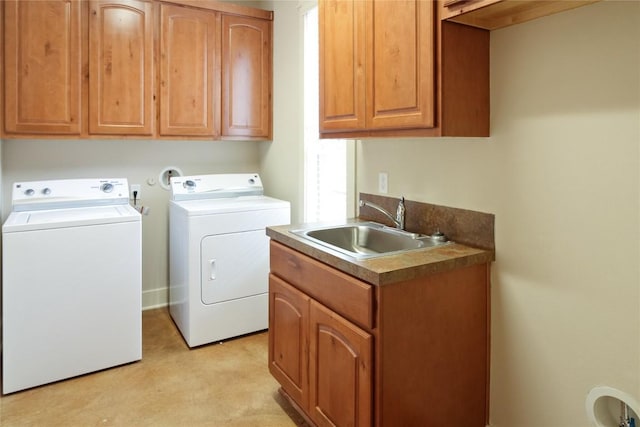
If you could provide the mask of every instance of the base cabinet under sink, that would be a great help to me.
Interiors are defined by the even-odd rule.
[[[372,335],[368,333],[302,293],[272,274],[270,280],[270,303],[273,308],[270,326],[270,368],[272,373],[281,383],[283,389],[318,426],[371,426],[372,404]]]
[[[387,285],[377,286],[366,283],[272,240],[271,245],[271,272],[269,279],[269,370],[281,385],[281,391],[310,423],[320,426],[422,426],[463,425],[471,427],[484,427],[488,418],[489,264],[479,264]]]

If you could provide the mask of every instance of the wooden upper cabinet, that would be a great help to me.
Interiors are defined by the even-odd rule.
[[[436,2],[420,0],[372,1],[346,0],[319,0],[320,68],[320,132],[323,138],[355,138],[411,136],[489,136],[489,31],[440,21]]]
[[[0,15],[4,64],[0,78],[2,84],[0,133],[9,137],[47,137],[98,138],[105,135],[122,136],[252,140],[271,139],[272,132],[272,12],[224,2],[191,0],[175,0],[169,3],[152,0],[7,0],[0,4]]]
[[[319,75],[320,96],[319,100],[320,122],[320,131],[341,130],[356,130],[365,128],[365,100],[366,86],[364,69],[365,65],[365,17],[366,3],[359,0],[325,0],[319,2],[319,62],[320,66]]]
[[[434,46],[435,32],[434,3],[421,0],[409,0],[407,1],[385,1],[371,2],[367,10],[366,28],[370,28],[366,74],[368,78],[367,90],[367,128],[375,129],[388,128],[432,128],[435,124],[435,50]]]
[[[339,131],[414,128],[429,128],[434,126],[436,101],[434,84],[435,66],[434,60],[435,20],[433,3],[418,0],[394,1],[325,0],[320,2],[319,16],[320,38],[320,131]]]
[[[231,15],[222,15],[222,45],[221,49],[222,63],[222,137],[244,137],[262,139],[271,139],[272,107],[272,45],[271,38],[272,22],[267,20]]]
[[[76,135],[81,133],[81,3],[77,1],[52,0],[32,2],[22,1],[4,1],[5,59],[5,132],[10,133],[37,134],[59,134]]]
[[[153,131],[153,96],[153,42],[152,3],[134,0],[92,0],[90,4],[89,45],[89,133],[94,134],[128,134],[151,135]]]
[[[160,136],[198,136],[215,137],[219,136],[220,56],[215,53],[220,51],[219,28],[220,15],[215,12],[165,4],[161,4],[160,68]]]

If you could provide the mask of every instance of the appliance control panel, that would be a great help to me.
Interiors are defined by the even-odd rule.
[[[170,182],[171,196],[172,200],[188,200],[222,198],[226,198],[253,195],[262,195],[264,190],[259,175],[255,173],[246,173],[242,174],[217,174],[193,176],[181,176],[171,177]]]
[[[77,179],[19,182],[13,183],[12,200],[13,211],[18,211],[69,208],[68,207],[102,206],[128,203],[128,183],[127,178],[107,179]]]

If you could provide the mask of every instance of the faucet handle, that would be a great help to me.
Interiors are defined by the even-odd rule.
[[[398,224],[398,227],[403,230],[405,229],[405,211],[406,211],[404,203],[405,199],[406,198],[402,197],[398,205],[396,213],[396,220]]]

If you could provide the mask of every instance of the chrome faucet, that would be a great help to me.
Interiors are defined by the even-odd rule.
[[[372,202],[361,200],[359,202],[359,206],[362,207],[367,206],[377,210],[383,214],[387,217],[394,223],[395,227],[399,229],[404,230],[405,226],[405,212],[404,197],[402,197],[397,207],[396,214],[395,218],[386,210],[380,206]]]

